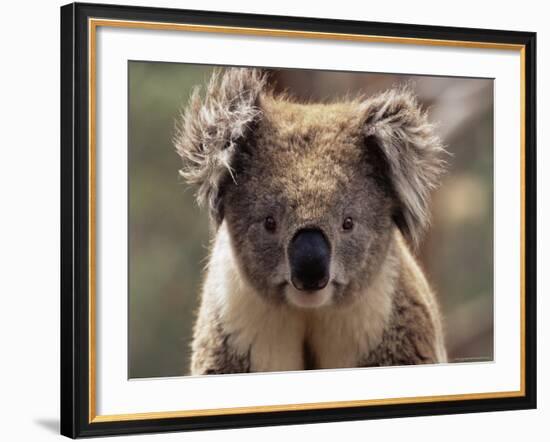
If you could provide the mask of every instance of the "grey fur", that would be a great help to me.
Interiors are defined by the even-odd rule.
[[[204,374],[218,374],[245,373],[250,371],[250,351],[246,352],[240,352],[235,350],[231,344],[231,335],[226,332],[224,325],[218,316],[208,317],[208,322],[201,325],[197,324],[197,328],[208,330],[208,333],[200,333],[194,341],[192,350],[194,355],[192,362],[192,372]]]
[[[258,97],[265,84],[265,77],[258,70],[241,68],[227,70],[224,75],[219,69],[214,72],[207,87],[204,99],[200,95],[200,88],[195,89],[185,110],[178,121],[174,143],[177,151],[182,158],[183,164],[180,173],[188,182],[198,186],[197,199],[200,205],[208,207],[213,218],[219,224],[223,216],[220,212],[219,189],[224,180],[232,173],[231,167],[232,159],[240,139],[244,137],[249,127],[259,116],[261,112],[257,105]]]
[[[404,223],[401,227],[414,245],[418,244],[422,233],[429,221],[429,197],[431,192],[437,185],[445,164],[442,155],[445,151],[441,141],[435,133],[433,125],[429,122],[427,113],[422,110],[412,92],[406,87],[389,90],[369,99],[364,103],[365,121],[365,134],[375,139],[381,148],[389,165],[393,185],[402,203],[402,214]]]

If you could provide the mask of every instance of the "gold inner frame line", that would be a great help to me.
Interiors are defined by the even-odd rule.
[[[89,365],[89,410],[88,417],[89,423],[222,415],[301,410],[318,410],[332,408],[357,407],[380,405],[401,404],[520,397],[525,395],[525,124],[525,99],[525,45],[518,44],[398,37],[336,33],[222,26],[101,19],[89,18],[88,23],[88,42],[89,146],[89,229],[88,233],[89,249]],[[443,395],[310,403],[223,408],[103,415],[96,415],[96,161],[96,42],[97,30],[99,26],[105,27],[145,29],[243,35],[252,36],[285,37],[378,43],[489,49],[518,51],[520,55],[520,106],[520,159],[521,177],[520,190],[521,198],[520,281],[520,390],[514,391]]]

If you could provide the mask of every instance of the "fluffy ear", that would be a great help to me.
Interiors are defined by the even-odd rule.
[[[445,161],[441,158],[445,151],[439,138],[435,133],[433,125],[429,121],[426,112],[422,110],[414,95],[406,87],[386,91],[363,102],[363,124],[367,145],[377,145],[387,163],[391,182],[398,201],[398,209],[394,215],[394,220],[404,235],[414,246],[418,245],[421,234],[429,223],[429,212],[430,192],[439,184],[439,177],[444,169]]]
[[[195,89],[188,104],[181,114],[176,127],[175,146],[184,163],[179,173],[189,183],[197,186],[197,200],[199,205],[208,207],[212,219],[218,226],[223,219],[222,191],[224,183],[233,177],[232,166],[236,152],[248,133],[251,126],[260,118],[261,112],[258,105],[260,95],[266,83],[265,76],[258,69],[236,68],[222,70],[215,70],[206,89],[204,97],[201,97],[200,88]]]

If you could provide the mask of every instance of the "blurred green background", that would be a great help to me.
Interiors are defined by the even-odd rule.
[[[176,376],[188,374],[191,337],[209,239],[209,223],[206,211],[197,210],[193,192],[178,176],[180,161],[172,145],[175,121],[181,106],[186,103],[194,86],[207,83],[213,67],[186,64],[131,61],[129,65],[129,378]],[[418,251],[418,256],[430,282],[437,294],[445,319],[445,329],[449,360],[453,362],[492,360],[493,354],[493,80],[479,79],[298,70],[270,70],[270,80],[277,90],[285,90],[302,100],[325,100],[359,92],[371,94],[406,82],[410,83],[423,105],[430,109],[431,119],[439,124],[439,131],[450,153],[449,170],[441,186],[434,194],[432,225]]]

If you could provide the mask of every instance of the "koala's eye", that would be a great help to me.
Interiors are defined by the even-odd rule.
[[[351,217],[346,217],[343,222],[343,224],[342,226],[344,230],[351,230],[353,227],[353,221]]]
[[[276,228],[276,222],[273,217],[269,216],[265,218],[264,222],[264,226],[266,230],[270,232],[274,232]]]

